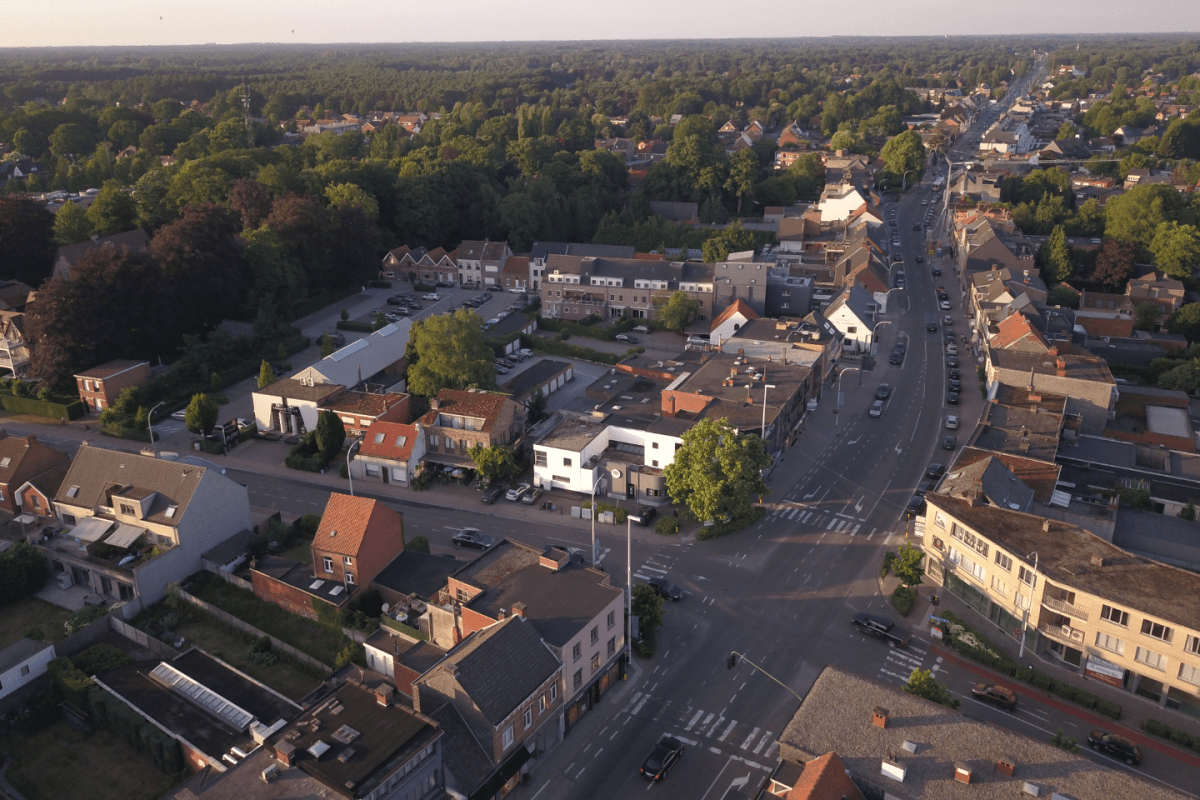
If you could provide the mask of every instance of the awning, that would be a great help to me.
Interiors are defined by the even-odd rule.
[[[125,524],[119,524],[116,530],[105,540],[105,544],[120,548],[126,548],[131,546],[140,536],[146,532],[145,529]]]
[[[501,789],[521,768],[533,755],[525,746],[519,746],[515,752],[502,764],[496,772],[476,790],[470,793],[469,797],[473,800],[491,797],[498,793]]]
[[[94,542],[101,538],[115,523],[111,520],[93,517],[89,517],[81,521],[67,534],[85,542]]]
[[[22,513],[15,518],[15,522],[22,524],[32,524],[37,522],[38,518],[29,514]]]

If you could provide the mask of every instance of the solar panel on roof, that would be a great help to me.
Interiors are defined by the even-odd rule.
[[[191,678],[166,662],[162,662],[149,674],[163,684],[181,693],[195,703],[224,721],[237,730],[244,731],[254,719],[254,715],[242,709]]]

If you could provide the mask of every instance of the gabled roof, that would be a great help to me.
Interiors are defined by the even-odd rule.
[[[506,260],[505,264],[502,270],[502,274],[523,277],[528,277],[530,258],[527,256],[513,256]]]
[[[714,330],[728,320],[735,314],[740,314],[748,320],[758,319],[761,317],[757,313],[742,300],[738,298],[721,312],[713,321],[710,329]]]
[[[1033,327],[1028,318],[1021,314],[1014,313],[999,323],[997,332],[991,339],[990,346],[999,349],[1014,349],[1019,343],[1025,346],[1020,349],[1039,348],[1043,352],[1049,351],[1049,345],[1038,331]]]
[[[366,431],[359,451],[360,455],[384,458],[399,461],[406,461],[411,457],[412,449],[421,431],[414,425],[375,420]]]
[[[458,390],[444,388],[439,391],[437,398],[437,407],[430,410],[420,421],[422,425],[437,426],[439,414],[447,414],[478,418],[484,420],[481,431],[489,432],[505,402],[513,402],[504,395],[480,391]]]
[[[512,616],[472,635],[448,654],[442,663],[457,668],[455,680],[493,726],[498,726],[562,666],[558,659],[544,642],[534,626],[518,616]]]
[[[330,495],[312,545],[312,550],[354,556],[358,555],[368,528],[376,521],[385,526],[394,526],[397,536],[401,535],[400,514],[372,498],[354,497],[333,491]]]
[[[78,373],[72,377],[79,378],[106,379],[138,366],[144,365],[148,366],[149,362],[136,360],[116,359]]]
[[[947,474],[938,492],[949,496],[970,498],[977,496],[996,506],[1010,510],[1028,512],[1034,498],[1034,491],[1019,480],[997,457],[991,455],[963,467],[957,466]]]
[[[872,304],[873,300],[864,288],[857,283],[852,283],[837,295],[823,313],[826,318],[832,319],[836,312],[844,308],[852,314],[861,322],[865,324],[870,320],[871,316],[868,306]]]
[[[106,449],[85,444],[78,450],[54,499],[55,503],[90,509],[109,504],[108,493],[124,486],[157,493],[144,520],[166,525],[177,525],[184,518],[193,495],[207,471],[206,467],[127,452]],[[175,507],[175,511],[167,517],[169,507]]]
[[[796,783],[786,796],[786,800],[863,800],[864,796],[848,775],[846,766],[835,752],[829,752],[812,761],[806,763]]]

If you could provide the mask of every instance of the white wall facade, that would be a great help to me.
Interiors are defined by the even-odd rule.
[[[47,664],[56,657],[54,644],[47,644],[45,648],[0,674],[0,699],[4,698],[47,672]]]
[[[597,478],[601,475],[601,465],[597,463],[595,469],[585,467],[591,458],[599,455],[612,443],[616,442],[640,446],[644,448],[643,466],[664,468],[673,462],[676,448],[683,443],[681,438],[613,425],[609,425],[578,452],[538,444],[534,445],[535,456],[534,485],[549,489],[554,488],[590,494]],[[538,466],[537,454],[546,453],[546,466]],[[570,466],[565,465],[564,461],[570,461]]]

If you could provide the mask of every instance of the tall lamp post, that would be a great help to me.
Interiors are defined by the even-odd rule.
[[[891,324],[890,319],[876,322],[872,329],[872,339],[871,343],[872,349],[872,355],[874,355],[874,351],[877,344],[876,332],[881,325]]]
[[[152,452],[156,454],[156,446],[153,429],[153,414],[156,409],[165,403],[165,400],[155,405],[150,411],[148,415],[148,429],[152,448]]]
[[[916,171],[916,168],[907,170],[903,173],[902,182],[902,191],[905,191],[907,188],[906,176],[911,172]]]
[[[361,445],[365,437],[361,437],[350,445],[347,451],[346,461],[347,465],[347,470],[349,482],[349,493],[352,498],[353,496],[353,487],[352,474],[350,468],[351,455],[355,447]]]
[[[626,677],[632,662],[631,639],[632,599],[631,543],[631,520],[627,515],[627,578],[626,597],[627,601],[626,616]]]
[[[764,394],[763,405],[762,422],[761,435],[765,447],[766,443],[766,431],[767,389],[776,388],[776,385],[764,384]]]
[[[842,397],[841,388],[841,382],[845,372],[851,370],[858,371],[860,376],[859,381],[861,386],[862,372],[860,368],[850,367],[844,367],[839,372],[838,376],[837,395],[837,399],[835,403],[835,412],[840,406]],[[838,415],[835,413],[835,428],[839,426]]]
[[[1030,587],[1030,594],[1028,599],[1028,603],[1024,611],[1021,629],[1021,639],[1019,657],[1023,657],[1025,646],[1027,625],[1029,613],[1029,609],[1032,604],[1033,593],[1036,589],[1038,558],[1038,553],[1035,551],[1025,557],[1028,559],[1031,555],[1034,561],[1033,576],[1033,581]]]
[[[603,474],[596,479],[592,487],[591,520],[591,552],[592,568],[596,568],[597,564],[595,530],[595,523],[597,511],[596,504],[596,491],[603,479]]]

